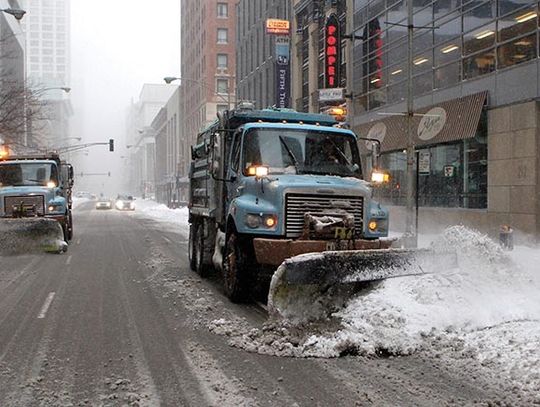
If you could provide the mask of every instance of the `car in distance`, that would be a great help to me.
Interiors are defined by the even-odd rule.
[[[116,200],[115,206],[117,210],[125,210],[134,211],[135,209],[134,199],[133,196],[129,195],[118,195],[118,196]]]
[[[112,202],[109,198],[101,197],[97,200],[95,208],[99,210],[104,209],[106,210],[111,209],[112,209]]]

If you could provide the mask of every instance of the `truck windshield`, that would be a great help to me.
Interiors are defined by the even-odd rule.
[[[49,163],[21,162],[17,163],[0,163],[0,187],[11,186],[46,186],[51,181],[58,185],[58,178],[56,165]]]
[[[244,137],[243,160],[244,170],[255,165],[269,166],[269,173],[280,174],[286,173],[299,174],[316,174],[361,177],[361,169],[356,139],[351,135],[325,131],[297,129],[252,129],[246,133]]]

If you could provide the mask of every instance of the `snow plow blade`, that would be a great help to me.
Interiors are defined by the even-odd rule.
[[[373,250],[331,251],[316,253],[310,253],[296,256],[286,260],[282,263],[272,277],[269,293],[268,304],[270,314],[274,316],[285,317],[288,309],[299,309],[313,307],[315,301],[319,306],[324,302],[332,302],[334,306],[340,306],[336,302],[338,298],[343,301],[355,290],[356,283],[369,282],[375,282],[390,278],[405,276],[428,274],[440,269],[447,269],[457,266],[457,256],[455,252],[436,252],[430,249],[378,249]]]
[[[67,251],[67,244],[64,239],[64,235],[60,223],[53,219],[39,218],[20,218],[16,219],[0,219],[0,255],[7,255],[30,254],[49,252],[59,253]]]

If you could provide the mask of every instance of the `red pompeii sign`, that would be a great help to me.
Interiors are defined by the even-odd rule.
[[[331,15],[327,20],[325,30],[326,37],[325,42],[325,68],[326,88],[333,88],[339,86],[340,47],[341,49],[340,38],[339,22],[336,15]]]

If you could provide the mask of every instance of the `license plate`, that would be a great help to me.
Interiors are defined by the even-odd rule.
[[[354,233],[354,229],[350,228],[342,227],[336,227],[335,229],[335,233],[334,237],[335,239],[344,240],[351,240],[353,237]]]

